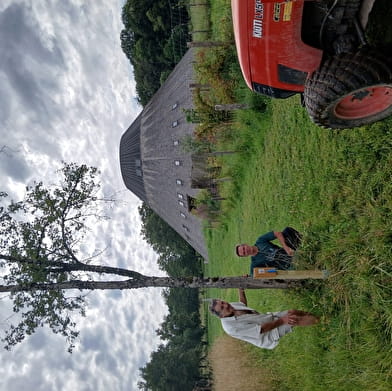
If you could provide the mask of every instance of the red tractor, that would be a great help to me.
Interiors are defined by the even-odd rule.
[[[362,0],[274,0],[231,0],[236,47],[241,69],[247,85],[254,91],[275,98],[286,98],[296,93],[303,93],[303,102],[311,118],[316,124],[328,128],[351,128],[381,120],[392,114],[392,60],[377,50],[368,47],[358,15],[363,5]]]

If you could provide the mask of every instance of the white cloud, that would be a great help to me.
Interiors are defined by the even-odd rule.
[[[61,166],[61,160],[98,166],[102,173],[102,183],[105,194],[115,194],[121,201],[110,212],[112,219],[98,227],[86,248],[92,251],[105,249],[101,260],[103,264],[132,268],[146,274],[161,274],[156,265],[156,255],[140,237],[140,223],[137,210],[140,201],[124,188],[119,168],[118,153],[120,137],[141,109],[136,102],[131,68],[120,47],[121,15],[122,1],[109,2],[102,0],[88,2],[72,0],[3,0],[0,4],[0,117],[0,135],[2,142],[14,150],[8,154],[0,156],[0,171],[3,189],[14,195],[23,193],[25,185],[33,180],[55,181],[54,171]],[[87,317],[79,320],[80,340],[73,354],[66,353],[66,340],[43,329],[9,352],[3,352],[0,357],[0,376],[7,391],[34,389],[39,391],[128,390],[136,389],[139,367],[145,365],[150,353],[160,341],[154,334],[167,311],[159,289],[141,289],[129,292],[93,292],[87,295],[88,305]],[[1,328],[5,327],[7,303],[1,299]]]

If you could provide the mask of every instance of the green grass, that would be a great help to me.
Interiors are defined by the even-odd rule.
[[[191,22],[189,28],[189,30],[192,34],[193,41],[201,41],[208,40],[211,34],[210,18],[209,15],[210,8],[207,0],[200,1],[196,0],[190,0],[188,8],[190,16]],[[202,4],[206,3],[207,5],[192,6],[192,4]]]
[[[297,268],[326,268],[332,273],[329,280],[318,282],[308,282],[300,289],[293,291],[248,291],[248,298],[251,305],[263,311],[297,308],[309,310],[321,316],[321,325],[307,329],[299,329],[285,338],[274,351],[266,351],[248,346],[253,361],[258,359],[260,367],[268,366],[275,369],[276,390],[342,390],[366,390],[385,391],[390,389],[392,378],[391,356],[392,328],[392,261],[392,224],[390,220],[392,207],[392,118],[358,130],[332,132],[321,129],[310,122],[297,97],[282,101],[269,102],[252,94],[241,84],[234,93],[238,101],[247,103],[259,110],[244,110],[237,115],[237,125],[222,137],[220,148],[235,149],[241,152],[222,159],[223,174],[232,176],[232,182],[225,182],[220,191],[227,199],[223,205],[220,228],[205,230],[211,260],[205,269],[205,275],[240,275],[248,272],[248,261],[235,258],[233,248],[236,243],[246,241],[252,243],[258,235],[272,229],[281,229],[290,224],[305,234],[304,244],[296,259]],[[385,23],[392,16],[387,0],[377,1],[369,30],[370,38],[377,43],[392,40],[391,27]],[[211,1],[211,39],[228,40],[232,38],[227,10],[229,1]],[[208,336],[211,344],[222,331],[219,320],[210,316],[208,320]],[[209,291],[208,296],[236,300],[237,292],[233,290]],[[238,80],[238,64],[234,63],[225,71],[233,74],[233,79]]]
[[[296,259],[297,268],[313,268],[328,269],[333,276],[327,281],[309,283],[299,291],[251,291],[248,295],[251,304],[264,311],[298,308],[313,311],[322,317],[321,325],[308,330],[300,330],[286,338],[275,352],[259,352],[260,360],[271,359],[282,377],[280,386],[292,390],[324,390],[333,385],[333,390],[389,390],[392,372],[388,357],[391,353],[392,321],[391,293],[392,271],[392,224],[390,220],[392,209],[392,119],[353,131],[332,132],[323,130],[311,124],[296,98],[289,101],[273,101],[264,115],[248,112],[241,113],[238,119],[241,125],[237,131],[241,136],[241,147],[246,146],[248,150],[236,156],[237,162],[227,162],[233,174],[233,183],[223,189],[229,205],[220,228],[206,231],[211,261],[205,271],[207,275],[240,275],[248,272],[249,259],[239,259],[234,254],[234,245],[242,241],[253,243],[257,236],[272,229],[281,229],[288,225],[294,226],[305,234],[305,242]],[[222,331],[216,319],[210,319],[209,332],[211,340]],[[236,291],[209,292],[209,296],[216,296],[231,300],[236,299]]]
[[[321,325],[307,329],[299,329],[284,338],[274,351],[266,351],[249,346],[249,350],[262,367],[267,365],[276,371],[276,390],[340,391],[357,390],[387,391],[391,388],[392,318],[392,118],[366,127],[348,131],[327,131],[312,125],[297,96],[283,101],[267,101],[252,94],[241,84],[234,93],[238,101],[248,103],[259,110],[250,109],[238,113],[235,127],[224,135],[221,147],[241,151],[237,154],[222,158],[223,176],[230,175],[233,181],[224,183],[221,192],[227,199],[224,203],[219,228],[205,230],[211,260],[205,268],[205,275],[241,275],[248,272],[249,261],[234,257],[234,244],[241,242],[254,242],[258,235],[272,229],[281,229],[290,224],[305,234],[304,243],[296,258],[296,268],[322,268],[331,271],[331,277],[326,281],[308,282],[300,289],[293,291],[248,291],[249,304],[263,311],[296,308],[310,310],[321,316]],[[368,32],[372,41],[378,43],[392,41],[391,29],[389,22],[392,12],[387,0],[378,0]],[[211,1],[212,38],[230,39],[227,16],[228,1]],[[222,331],[219,320],[211,316],[207,319],[210,344]],[[212,290],[206,295],[231,300],[237,300],[237,292],[233,290]],[[238,78],[238,64],[233,64],[227,71]]]

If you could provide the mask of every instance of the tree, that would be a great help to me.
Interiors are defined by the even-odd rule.
[[[198,366],[200,353],[197,348],[193,349],[184,350],[181,346],[170,344],[164,345],[160,345],[157,351],[153,352],[151,361],[143,368],[141,368],[141,375],[144,381],[138,383],[139,389],[153,391],[161,391],[168,390],[177,391],[191,390],[195,381],[199,378]]]
[[[199,311],[200,306],[199,295],[199,289],[168,288],[164,290],[162,294],[168,308],[168,314],[156,332],[159,337],[166,342],[165,349],[151,355],[150,361],[144,368],[140,368],[144,381],[139,384],[142,389],[157,390],[177,389],[182,391],[191,390],[193,383],[192,379],[200,378],[200,363],[204,346],[202,339],[205,330],[201,323]],[[158,263],[160,269],[165,271],[170,277],[181,277],[191,275],[202,276],[201,259],[194,249],[177,234],[171,227],[144,203],[139,210],[143,225],[142,231],[145,238],[159,254]],[[173,350],[183,353],[190,352],[192,359],[183,369],[180,380],[173,383],[178,374],[177,367],[183,366],[182,359],[178,354],[172,354]],[[161,374],[167,374],[164,378]]]
[[[97,169],[83,165],[65,164],[61,170],[62,180],[59,186],[46,189],[41,181],[27,188],[25,199],[19,202],[11,201],[7,207],[3,205],[8,195],[2,191],[0,197],[3,201],[0,207],[0,259],[2,291],[11,292],[14,312],[21,312],[21,320],[17,326],[12,325],[6,334],[5,342],[7,348],[23,340],[25,335],[34,332],[37,327],[46,324],[56,333],[64,335],[70,342],[70,349],[77,334],[74,323],[69,316],[69,312],[78,311],[83,315],[84,311],[83,299],[80,295],[71,299],[60,290],[44,290],[27,292],[25,288],[38,283],[62,283],[76,277],[78,272],[84,268],[82,262],[78,257],[78,244],[82,242],[90,220],[102,218],[96,205],[101,201],[98,197],[99,185],[96,181]],[[17,286],[20,290],[14,290],[11,286]]]
[[[112,201],[99,197],[98,169],[85,165],[65,164],[60,171],[62,178],[59,184],[46,187],[40,182],[28,187],[23,201],[6,203],[8,194],[0,192],[0,265],[1,269],[0,292],[8,292],[13,302],[13,310],[20,314],[20,321],[8,329],[3,340],[7,349],[22,341],[26,335],[32,334],[38,327],[49,326],[51,330],[64,336],[67,340],[71,352],[78,333],[72,314],[76,312],[84,315],[84,296],[80,293],[75,296],[75,290],[114,289],[133,289],[145,287],[175,287],[204,288],[208,287],[227,288],[285,288],[299,284],[294,281],[268,280],[255,280],[250,278],[234,277],[207,278],[187,277],[180,278],[145,276],[135,271],[121,268],[91,264],[91,260],[99,255],[83,254],[82,247],[90,226],[98,220],[104,218],[101,209],[103,203]],[[103,274],[116,276],[114,280],[101,280]],[[119,281],[118,276],[126,277]],[[71,290],[72,295],[66,293]]]
[[[142,228],[141,232],[144,239],[152,246],[155,251],[161,255],[168,254],[173,255],[188,254],[190,250],[194,252],[192,247],[170,226],[145,203],[143,203],[138,209],[142,224]]]
[[[121,47],[133,66],[138,99],[143,106],[148,102],[186,51],[186,42],[188,35],[188,22],[189,17],[184,2],[176,0],[169,1],[165,0],[126,0],[122,10],[122,20],[124,27],[120,35]]]
[[[159,255],[157,262],[160,269],[166,272],[169,276],[176,277],[181,277],[191,275],[200,276],[202,272],[201,265],[201,257],[180,235],[148,206],[145,202],[138,208],[142,223],[142,228],[141,232],[144,238],[153,248]]]

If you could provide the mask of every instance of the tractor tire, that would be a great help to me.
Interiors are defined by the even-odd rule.
[[[320,44],[324,52],[330,53],[330,55],[338,53],[352,51],[352,47],[358,47],[359,43],[357,38],[354,21],[360,10],[362,0],[329,0],[327,3],[327,7],[323,12],[328,16],[325,21],[326,22],[320,36]],[[350,40],[353,36],[355,42],[352,42],[351,50],[346,50],[344,35],[350,36]],[[323,7],[324,2],[318,3],[319,7]],[[343,36],[343,43],[340,42]]]
[[[304,102],[309,115],[314,122],[322,127],[335,129],[352,128],[372,123],[384,119],[392,114],[392,62],[377,52],[367,48],[363,48],[354,53],[344,53],[331,57],[322,64],[319,70],[315,72],[306,80],[304,94]]]

